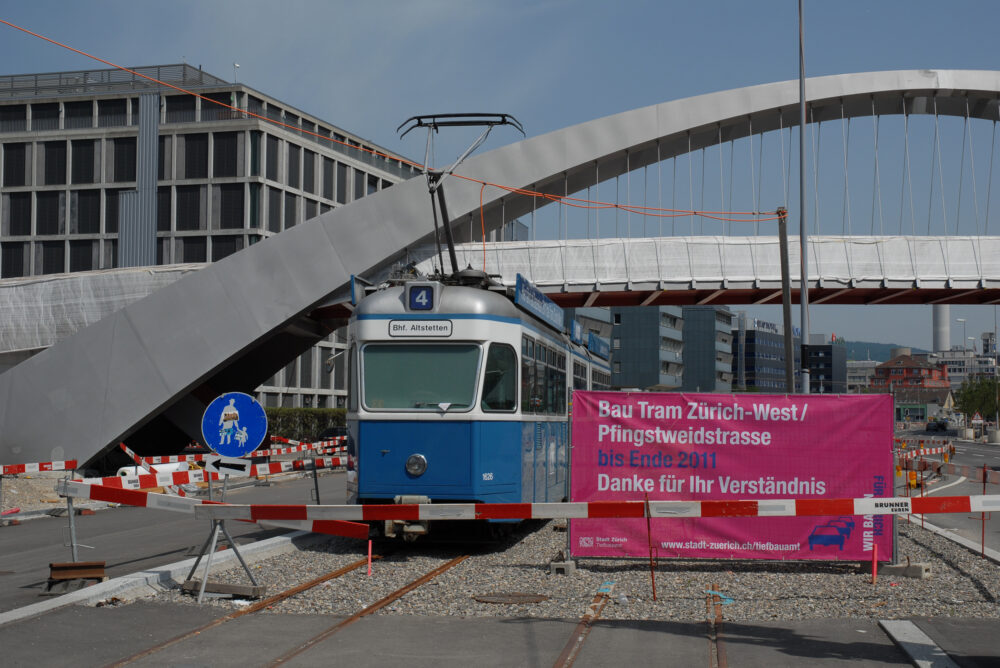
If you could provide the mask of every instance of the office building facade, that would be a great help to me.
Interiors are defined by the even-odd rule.
[[[122,267],[213,262],[336,207],[381,190],[418,173],[399,156],[245,85],[230,83],[186,64],[136,68],[136,73],[197,93],[197,97],[121,70],[97,70],[0,77],[0,280]],[[342,357],[343,337],[334,335],[301,355],[258,390],[264,405],[332,407],[345,404],[347,371]]]
[[[732,348],[734,313],[725,307],[713,306],[686,306],[682,308],[683,324],[683,348],[684,362],[682,390],[692,392],[704,392],[727,393],[732,391],[733,383],[733,352]]]
[[[678,389],[682,385],[684,369],[683,315],[681,307],[665,306],[661,307],[614,307],[610,309],[612,330],[611,334],[612,386],[616,389],[637,389],[663,391]]]
[[[733,353],[732,372],[734,389],[741,391],[752,391],[764,393],[794,393],[796,388],[787,388],[785,364],[785,339],[782,327],[774,323],[755,318],[749,318],[745,312],[738,312],[736,319],[736,326],[732,332],[732,347]],[[800,337],[795,336],[792,342],[794,383],[798,384],[797,374],[801,357]]]

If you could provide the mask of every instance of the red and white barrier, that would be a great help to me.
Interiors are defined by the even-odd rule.
[[[210,502],[187,497],[182,497],[86,483],[82,481],[60,480],[56,486],[56,491],[63,496],[140,507],[153,508],[191,514],[201,505],[218,505],[218,502]],[[368,539],[368,525],[336,520],[267,520],[261,524],[285,528],[350,537],[364,540]]]
[[[948,447],[928,448],[912,451],[906,451],[898,453],[898,459],[903,460],[907,460],[923,456],[943,454],[949,452],[950,452],[950,446]]]
[[[982,466],[977,467],[973,466],[949,464],[938,462],[927,462],[927,467],[936,472],[964,476],[971,482],[984,482],[992,484],[1000,484],[1000,471],[986,470],[984,479],[984,470]]]
[[[902,437],[900,438],[895,438],[894,443],[898,446],[903,446],[912,447],[917,446],[922,447],[930,445],[931,446],[950,446],[952,442],[950,439],[936,438],[924,438]]]
[[[179,472],[158,472],[136,475],[75,479],[75,481],[114,488],[135,490],[174,486],[207,481],[210,479],[216,481],[222,479],[219,474],[206,472],[202,470],[192,470]],[[317,468],[330,468],[346,465],[346,458],[318,458],[314,460],[301,460],[255,465],[251,468],[249,475],[256,476],[305,470],[307,461],[314,461]]]
[[[259,450],[249,453],[244,457],[263,457],[274,456],[319,450],[325,451],[332,450],[331,454],[342,453],[346,448],[341,444],[347,439],[345,437],[309,443],[294,441],[280,437],[271,437],[272,442],[292,444],[291,447],[275,449]],[[183,455],[157,456],[140,456],[130,449],[122,442],[119,447],[139,466],[191,462],[202,462],[217,455],[210,453]]]
[[[125,489],[144,489],[173,486],[221,479],[218,474],[210,473],[200,470],[190,471],[142,474],[138,475],[74,479],[75,482]]]
[[[368,521],[395,520],[569,519],[576,518],[645,518],[647,506],[650,518],[798,516],[916,514],[986,512],[1000,509],[1000,494],[955,497],[940,496],[844,499],[784,499],[721,501],[607,501],[555,503],[335,505],[246,505],[202,506],[195,510],[195,516],[204,519],[277,520],[319,521],[324,520]]]
[[[64,461],[59,461],[23,464],[5,465],[0,466],[0,474],[5,475],[12,475],[24,473],[31,473],[53,471],[71,471],[76,469],[78,463],[77,460],[66,460]]]

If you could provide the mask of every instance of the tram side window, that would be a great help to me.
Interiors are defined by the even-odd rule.
[[[522,413],[533,413],[534,410],[531,404],[531,399],[533,394],[534,378],[534,341],[525,336],[522,340],[521,392],[521,407]]]
[[[587,390],[587,373],[586,366],[579,362],[573,361],[573,390]]]
[[[517,360],[515,351],[510,345],[493,343],[489,347],[487,358],[483,391],[481,406],[483,411],[494,412],[510,412],[516,410],[517,376]]]
[[[356,346],[352,345],[348,353],[348,410],[355,413],[358,409],[358,401],[359,391],[357,373]]]
[[[533,412],[540,414],[546,414],[550,412],[548,402],[549,398],[547,390],[549,379],[546,367],[546,362],[548,351],[544,346],[537,344],[535,348],[536,356],[535,366],[536,372],[534,390],[532,398]]]

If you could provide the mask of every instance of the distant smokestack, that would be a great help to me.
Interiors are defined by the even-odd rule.
[[[946,351],[950,349],[950,305],[932,305],[933,335],[933,346],[932,350],[935,352]]]

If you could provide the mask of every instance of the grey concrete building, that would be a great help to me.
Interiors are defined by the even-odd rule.
[[[840,343],[819,343],[815,341],[824,339],[826,335],[812,335],[810,344],[804,347],[806,357],[804,364],[810,371],[810,394],[844,394],[848,392],[847,371],[847,359],[846,346]]]
[[[140,76],[116,69],[1,76],[0,85],[0,280],[129,266],[211,263],[336,207],[388,187],[417,173],[405,160],[357,136],[247,86],[228,82],[187,64],[134,68]],[[340,337],[333,335],[304,353],[259,389],[259,399],[271,406],[342,406],[346,393],[346,370],[338,351],[344,347]],[[194,96],[155,82],[151,78],[198,94]]]
[[[662,391],[676,389],[681,386],[684,368],[684,343],[682,337],[683,321],[681,307],[669,306],[651,307],[612,307],[611,312],[612,329],[611,338],[612,372],[612,386],[617,389],[637,388]]]
[[[684,364],[682,390],[690,392],[710,392],[727,393],[732,391],[733,372],[732,367],[732,335],[734,315],[726,306],[683,306],[683,318]]]
[[[755,318],[748,318],[746,312],[740,311],[736,318],[736,326],[732,332],[732,347],[733,357],[732,368],[734,389],[741,391],[755,391],[765,393],[790,393],[797,389],[787,389],[785,363],[785,339],[782,326],[774,323]],[[793,368],[795,375],[795,384],[798,385],[798,372],[801,356],[800,338],[794,335],[792,344],[793,356]]]

